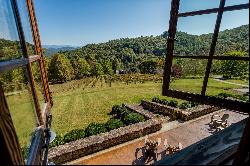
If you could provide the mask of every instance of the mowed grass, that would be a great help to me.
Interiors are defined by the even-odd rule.
[[[79,128],[84,129],[92,122],[101,123],[105,123],[110,118],[108,114],[111,110],[113,105],[125,103],[127,104],[138,103],[143,99],[150,100],[154,97],[167,98],[161,96],[162,87],[162,83],[151,82],[126,84],[121,82],[117,82],[110,84],[105,82],[105,79],[101,78],[88,78],[85,80],[74,81],[63,84],[59,84],[51,86],[52,94],[54,105],[52,109],[53,120],[52,125],[52,130],[56,132],[58,135],[62,135],[71,130]],[[30,135],[34,130],[35,122],[34,111],[32,111],[31,99],[27,97],[27,92],[22,94],[9,96],[7,100],[9,104],[11,112],[21,145],[24,146],[28,144],[30,139]],[[171,88],[198,93],[200,93],[203,79],[180,79],[171,83]],[[216,95],[223,92],[230,93],[234,93],[231,89],[240,87],[238,86],[215,81],[210,78],[207,91],[207,95]],[[180,99],[179,102],[183,102]]]

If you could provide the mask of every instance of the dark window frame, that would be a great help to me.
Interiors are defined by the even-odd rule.
[[[53,104],[51,94],[49,87],[47,73],[45,67],[45,62],[42,50],[40,38],[34,9],[33,0],[25,0],[29,19],[30,26],[32,31],[32,35],[35,49],[35,55],[29,55],[27,47],[24,33],[22,25],[22,21],[19,14],[19,9],[17,4],[17,0],[9,0],[11,3],[12,11],[14,15],[15,22],[18,34],[22,54],[22,58],[13,59],[0,62],[0,74],[13,70],[17,68],[23,67],[27,70],[28,80],[31,87],[31,91],[35,108],[35,112],[37,119],[37,128],[34,135],[31,143],[32,145],[29,150],[31,153],[28,157],[26,164],[32,164],[40,165],[44,156],[42,151],[44,147],[44,138],[48,139],[45,132],[49,128],[48,123],[50,123],[50,111]],[[1,83],[0,85],[0,112],[1,110],[0,118],[2,122],[0,125],[0,138],[2,143],[0,152],[1,156],[0,162],[12,165],[24,165],[24,159],[22,155],[20,146],[14,126],[10,113],[4,92]],[[39,101],[35,84],[35,81],[31,66],[37,62],[39,63],[39,69],[41,76],[41,81],[43,88],[44,100],[45,98],[44,104],[42,109]]]
[[[169,24],[166,55],[164,70],[163,79],[162,95],[165,96],[182,99],[190,101],[194,101],[202,103],[209,104],[242,112],[249,114],[249,103],[239,101],[235,101],[226,99],[221,99],[214,97],[206,96],[206,90],[209,76],[211,71],[212,63],[214,59],[223,60],[238,60],[249,61],[249,57],[238,58],[221,56],[214,56],[215,51],[222,18],[224,11],[231,11],[236,10],[249,9],[249,3],[225,7],[226,0],[220,0],[220,4],[219,8],[209,9],[191,12],[179,13],[180,0],[172,0]],[[180,56],[174,56],[174,47],[175,39],[177,28],[178,17],[183,17],[199,15],[208,14],[212,13],[217,13],[217,18],[214,31],[211,45],[210,49],[209,56],[199,56],[195,57],[187,56],[184,57]],[[205,74],[205,77],[203,81],[203,86],[200,94],[186,92],[175,90],[170,89],[171,67],[172,69],[173,58],[179,58],[202,59],[207,59],[208,61]],[[240,165],[244,164],[246,157],[249,163],[249,149],[247,149],[249,144],[249,118],[247,118],[246,126],[238,148],[233,158],[233,165]]]
[[[233,11],[245,9],[249,9],[249,3],[245,4],[236,5],[230,6],[225,6],[226,0],[220,0],[220,7],[216,8],[182,13],[179,13],[180,0],[172,0],[171,7],[169,26],[167,44],[166,56],[164,69],[163,80],[162,95],[181,99],[191,101],[196,101],[201,103],[214,105],[222,107],[236,110],[242,112],[249,113],[248,107],[250,107],[249,103],[239,101],[235,101],[227,99],[219,99],[215,97],[209,96],[206,95],[206,91],[209,77],[211,70],[213,60],[227,60],[250,61],[250,57],[237,57],[221,55],[222,56],[214,56],[221,22],[224,11]],[[179,17],[184,17],[202,15],[207,14],[211,14],[213,13],[217,13],[217,18],[215,26],[211,45],[210,49],[209,56],[182,56],[174,55],[174,45],[176,40],[175,38],[177,30],[177,23]],[[170,83],[172,63],[174,58],[178,58],[179,59],[183,58],[194,59],[203,59],[208,60],[204,79],[202,89],[200,94],[191,93],[177,90],[170,89]]]

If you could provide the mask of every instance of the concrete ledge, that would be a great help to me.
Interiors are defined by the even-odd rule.
[[[53,161],[56,164],[62,164],[79,158],[88,155],[105,149],[134,139],[153,133],[161,129],[163,124],[159,121],[155,119],[151,119],[144,122],[139,123],[113,130],[109,132],[85,138],[56,147],[49,149],[49,161]]]
[[[163,114],[163,115],[171,117],[172,120],[180,119],[184,121],[186,121],[203,116],[204,115],[211,113],[215,111],[218,111],[220,108],[214,106],[206,105],[198,105],[197,107],[186,109],[181,109],[172,107],[165,105],[160,104],[155,102],[151,102],[143,100],[142,99],[141,104],[143,108],[151,111],[156,113]]]

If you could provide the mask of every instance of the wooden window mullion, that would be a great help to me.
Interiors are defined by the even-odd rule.
[[[42,81],[45,94],[45,98],[46,102],[50,104],[52,106],[53,104],[51,95],[49,87],[48,78],[47,71],[46,73],[45,66],[45,62],[42,50],[40,38],[38,27],[35,14],[33,2],[32,0],[26,0],[27,7],[29,15],[31,28],[32,30],[34,44],[35,46],[36,54],[40,55],[41,58],[40,59],[39,64],[41,76],[41,81]]]
[[[44,125],[44,123],[43,119],[39,102],[37,92],[35,87],[35,83],[31,66],[31,64],[30,62],[26,65],[28,73],[28,78],[30,82],[31,90],[34,101],[37,118],[38,124],[38,126],[43,125]],[[11,0],[13,11],[14,14],[17,27],[17,29],[20,41],[22,51],[23,55],[25,58],[29,58],[28,52],[27,48],[24,34],[22,26],[20,17],[16,0]]]
[[[170,17],[168,35],[167,44],[166,57],[164,69],[163,80],[163,84],[162,93],[163,95],[167,95],[167,91],[168,91],[170,85],[171,71],[172,63],[173,59],[174,47],[175,38],[177,30],[178,14],[179,10],[180,0],[172,0],[171,7]]]
[[[207,86],[210,73],[212,65],[213,58],[215,51],[218,38],[221,22],[224,11],[222,10],[224,9],[226,0],[221,0],[220,3],[219,12],[218,10],[217,18],[215,26],[214,33],[212,39],[212,41],[208,58],[208,60],[205,75],[203,82],[203,86],[202,88],[201,95],[203,95],[203,97],[206,93]]]

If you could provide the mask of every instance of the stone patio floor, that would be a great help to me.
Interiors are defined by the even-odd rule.
[[[248,115],[227,110],[222,110],[215,112],[193,120],[184,123],[180,123],[177,127],[176,122],[172,122],[164,124],[163,127],[165,126],[165,129],[159,131],[159,132],[148,135],[149,139],[157,141],[158,139],[162,140],[158,148],[158,155],[157,160],[161,160],[163,158],[167,156],[166,151],[164,151],[164,147],[163,143],[166,138],[168,140],[168,144],[173,145],[178,145],[179,141],[183,146],[183,148],[190,146],[190,145],[199,141],[213,134],[209,129],[208,123],[209,123],[213,114],[217,114],[221,116],[226,113],[230,114],[228,121],[229,125],[236,123],[248,117]],[[145,165],[149,165],[154,163],[154,161],[149,161],[151,162],[145,164],[142,151],[144,151],[144,141],[145,137],[143,137],[138,139],[122,144],[88,156],[83,157],[65,164],[70,165],[72,164],[77,165]],[[172,123],[176,124],[171,127],[166,127]]]

